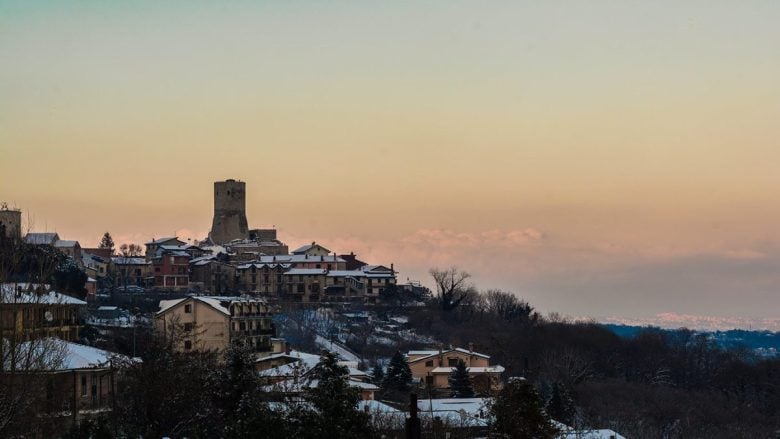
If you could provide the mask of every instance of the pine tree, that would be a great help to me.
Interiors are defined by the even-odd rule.
[[[98,247],[102,249],[110,249],[112,254],[113,254],[114,250],[114,242],[109,232],[105,232]]]
[[[312,388],[309,393],[308,398],[316,410],[317,418],[308,420],[314,425],[304,426],[310,437],[335,438],[363,438],[370,432],[369,415],[355,408],[360,399],[359,390],[349,385],[348,378],[348,367],[339,365],[335,354],[328,352],[322,355],[320,362],[312,372],[313,378],[318,380],[317,386]]]
[[[571,424],[574,414],[574,403],[569,393],[563,385],[555,382],[552,386],[552,391],[550,399],[547,405],[547,413],[556,421],[566,424]]]
[[[385,378],[384,368],[378,363],[372,368],[371,378],[373,383],[378,386],[382,386],[382,384]]]
[[[397,351],[391,359],[386,376],[383,383],[385,388],[397,390],[409,390],[412,380],[412,376],[410,368],[403,355],[400,351]]]
[[[451,391],[451,396],[458,398],[470,398],[474,396],[474,392],[467,368],[464,362],[460,360],[448,379]]]
[[[521,439],[554,438],[559,432],[545,411],[540,397],[533,385],[525,379],[514,379],[507,383],[491,406],[491,413],[495,420],[492,428],[496,433],[509,437]]]

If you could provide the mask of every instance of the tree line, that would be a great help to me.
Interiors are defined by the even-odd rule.
[[[575,426],[611,428],[631,438],[680,437],[772,437],[780,428],[780,359],[758,357],[745,348],[720,348],[709,336],[686,329],[671,331],[647,327],[634,337],[622,338],[603,326],[591,321],[569,321],[554,315],[543,317],[530,305],[512,293],[494,290],[481,292],[468,281],[469,274],[454,267],[446,270],[430,270],[437,286],[426,307],[410,309],[410,324],[417,332],[457,345],[472,343],[492,355],[492,361],[506,367],[508,377],[522,376],[535,384],[549,411],[555,413],[557,420]]]

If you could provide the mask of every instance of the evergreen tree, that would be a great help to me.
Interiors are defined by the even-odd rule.
[[[570,425],[574,416],[574,403],[567,389],[561,383],[554,383],[552,386],[551,396],[547,406],[547,412],[551,418],[559,422]]]
[[[412,381],[412,375],[408,364],[402,353],[398,350],[392,358],[388,367],[387,373],[383,383],[385,388],[404,391],[409,389]]]
[[[492,427],[495,432],[503,436],[521,439],[554,438],[558,431],[545,411],[540,397],[533,385],[525,379],[512,379],[501,391],[490,408],[495,421]]]
[[[316,409],[316,417],[313,425],[304,426],[305,437],[330,438],[362,438],[370,436],[369,415],[356,409],[357,404],[360,399],[359,390],[355,387],[350,386],[348,380],[348,367],[339,365],[335,354],[328,352],[322,355],[320,362],[312,372],[312,377],[318,381],[317,385],[311,389],[307,398]]]
[[[451,391],[451,396],[458,398],[470,398],[474,396],[474,392],[467,368],[464,362],[460,360],[448,379]]]
[[[114,242],[109,232],[105,232],[98,247],[102,249],[110,249],[112,254],[113,254],[114,250]]]
[[[372,382],[376,385],[381,387],[385,377],[384,369],[381,365],[377,363],[372,370],[371,376]]]

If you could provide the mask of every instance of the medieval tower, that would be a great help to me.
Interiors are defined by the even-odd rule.
[[[10,238],[21,238],[21,210],[8,208],[7,204],[3,202],[4,203],[0,203],[0,235]]]
[[[246,186],[244,182],[229,179],[225,181],[219,181],[214,183],[214,214],[212,226],[209,236],[212,242],[219,244],[225,243],[235,239],[244,239],[248,238],[248,222],[246,216],[246,207],[245,188]]]

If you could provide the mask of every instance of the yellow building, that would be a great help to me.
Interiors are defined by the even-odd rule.
[[[19,341],[27,341],[47,337],[53,337],[68,341],[77,340],[82,323],[80,315],[87,305],[85,301],[50,290],[49,285],[44,285],[17,283],[7,283],[0,285],[0,329],[3,338]]]
[[[490,366],[490,356],[480,353],[474,352],[473,349],[451,348],[447,349],[411,351],[407,352],[407,359],[413,378],[419,380],[422,386],[436,390],[449,389],[449,378],[459,361],[463,361],[467,368],[475,392],[483,394],[490,394],[502,388],[501,374],[506,370],[500,365]]]
[[[194,296],[181,299],[160,301],[160,308],[155,317],[155,329],[167,338],[177,351],[205,350],[223,351],[232,345],[239,344],[250,347],[257,354],[270,354],[278,344],[271,341],[275,334],[275,328],[272,322],[272,313],[267,303],[263,299],[235,297],[207,296]]]

